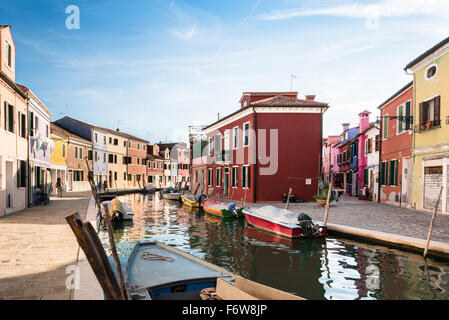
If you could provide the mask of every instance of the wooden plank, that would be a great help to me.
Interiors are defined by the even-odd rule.
[[[304,298],[297,296],[291,294],[259,283],[237,276],[235,276],[235,282],[237,288],[254,297],[261,300],[305,300]]]
[[[117,272],[119,280],[121,292],[125,298],[127,296],[126,291],[121,265],[117,252],[113,235],[113,229],[109,212],[108,207],[105,203],[103,206],[105,221],[107,228],[111,249]]]
[[[66,220],[74,233],[78,243],[84,252],[89,263],[94,273],[102,288],[105,295],[108,300],[123,300],[123,297],[112,270],[103,247],[95,231],[89,222],[84,223],[78,212],[66,217]]]
[[[228,282],[221,279],[222,278],[217,278],[217,280],[216,293],[219,298],[223,300],[256,300],[258,299],[241,290],[234,286]]]
[[[423,255],[424,259],[427,255],[429,246],[432,232],[434,223],[438,209],[439,204],[441,197],[443,189],[443,185],[442,187],[441,185],[439,193],[434,209],[430,224],[427,238],[425,248]]]

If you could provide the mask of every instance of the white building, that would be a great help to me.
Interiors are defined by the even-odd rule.
[[[370,195],[372,195],[372,201],[378,201],[378,182],[379,160],[379,130],[376,126],[372,126],[371,128],[366,131],[367,138],[365,142],[365,154],[367,157],[367,165],[366,169],[368,174],[367,179],[368,190]]]

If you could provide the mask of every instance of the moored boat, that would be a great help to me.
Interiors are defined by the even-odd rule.
[[[201,206],[202,202],[206,197],[204,194],[200,194],[197,198],[194,194],[184,194],[181,196],[181,200],[183,204],[191,208],[198,208]]]
[[[269,232],[291,238],[312,237],[325,236],[327,232],[326,226],[313,222],[309,216],[303,213],[295,213],[285,209],[281,209],[270,205],[259,208],[244,208],[243,213],[248,223],[253,226]]]
[[[243,217],[242,208],[236,207],[234,203],[224,203],[211,199],[206,199],[202,201],[202,206],[205,212],[212,215],[221,217],[226,218],[238,218]]]
[[[183,195],[183,192],[176,192],[178,191],[174,188],[170,187],[162,190],[161,193],[163,199],[171,200],[175,200],[179,201],[180,200],[182,195]]]
[[[216,299],[229,300],[239,299],[244,300],[270,299],[291,300],[302,300],[302,298],[240,277],[222,268],[198,258],[192,255],[172,247],[158,242],[145,242],[139,241],[135,246],[126,266],[125,282],[128,295],[134,300],[212,300]]]
[[[118,198],[114,198],[114,199],[106,201],[104,201],[100,204],[106,204],[108,208],[110,215],[112,221],[129,220],[132,220],[134,215],[134,214],[131,208],[125,203],[121,202]]]

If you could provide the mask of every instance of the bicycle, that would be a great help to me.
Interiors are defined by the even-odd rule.
[[[224,190],[225,189],[221,188],[217,191],[216,196],[218,198],[224,198],[225,194],[224,196]]]

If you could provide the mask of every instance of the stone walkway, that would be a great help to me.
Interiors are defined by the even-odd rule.
[[[75,265],[78,259],[79,249],[78,243],[66,221],[65,217],[78,211],[85,218],[91,195],[90,191],[82,193],[66,193],[63,198],[56,198],[52,197],[49,205],[34,207],[0,218],[0,299],[71,299],[71,291],[66,286],[66,281],[70,274],[66,273],[67,267]]]
[[[414,210],[403,208],[397,206],[381,203],[359,200],[355,197],[343,196],[336,205],[330,207],[328,217],[328,223],[354,227],[422,239],[426,239],[432,215],[432,212]],[[445,214],[438,214],[435,220],[431,240],[447,243],[449,244],[449,215]],[[309,203],[293,203],[289,204],[289,210],[296,212],[304,212],[317,221],[323,221],[325,212],[324,207],[318,207],[316,203],[311,202]],[[285,208],[285,203],[270,203],[276,207]],[[269,204],[267,203],[259,203],[255,204],[249,204],[249,206],[259,207]]]

